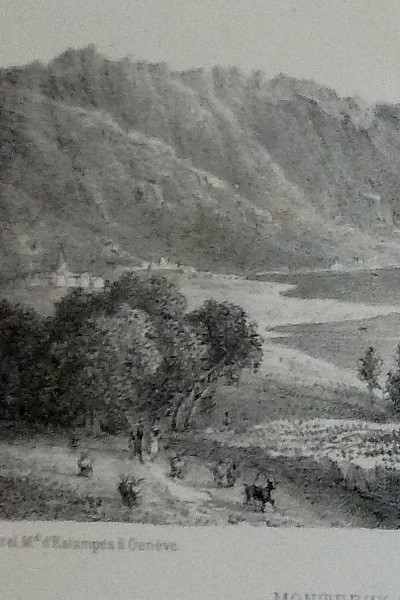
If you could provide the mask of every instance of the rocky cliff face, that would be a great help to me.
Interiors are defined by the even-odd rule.
[[[399,106],[364,106],[359,100],[339,98],[332,90],[282,76],[268,82],[259,71],[248,76],[235,69],[198,70],[181,73],[172,72],[166,65],[109,61],[91,48],[67,51],[48,65],[36,64],[0,71],[0,208],[2,216],[2,278],[9,278],[33,268],[50,268],[60,241],[64,243],[71,268],[101,273],[112,267],[162,256],[201,268],[236,271],[305,266],[328,266],[335,258],[351,263],[356,256],[365,260],[398,261],[400,249],[393,236],[399,215],[400,163]]]

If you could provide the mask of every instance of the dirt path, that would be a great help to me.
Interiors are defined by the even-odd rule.
[[[92,453],[95,471],[93,479],[85,480],[76,476],[76,454],[61,446],[46,447],[39,445],[28,448],[26,444],[4,444],[0,445],[1,477],[34,479],[37,483],[55,491],[66,489],[79,497],[92,496],[103,499],[105,507],[99,518],[110,520],[131,519],[123,511],[117,489],[120,474],[129,472],[144,479],[142,507],[131,514],[134,520],[185,525],[206,524],[223,524],[245,521],[257,525],[319,527],[333,524],[345,527],[351,525],[351,519],[332,503],[328,501],[329,510],[309,501],[287,481],[282,479],[275,494],[276,508],[267,507],[264,515],[254,509],[244,506],[243,481],[238,481],[233,489],[219,489],[215,487],[209,465],[200,459],[189,459],[183,481],[176,482],[169,479],[166,457],[160,457],[153,463],[147,461],[142,465],[133,462],[123,456],[112,457],[107,450],[97,450]]]
[[[210,500],[211,496],[210,492],[205,492],[196,490],[189,487],[182,482],[176,482],[171,480],[167,475],[166,465],[164,464],[162,469],[161,464],[149,463],[148,462],[146,471],[149,476],[153,478],[166,488],[170,494],[179,500],[186,502],[196,503],[198,504]]]

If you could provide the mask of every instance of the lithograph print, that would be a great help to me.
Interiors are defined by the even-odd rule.
[[[148,525],[398,529],[400,486],[400,129],[397,27],[400,23],[398,3],[281,1],[227,2],[114,2],[89,0],[85,3],[8,2],[0,26],[4,45],[0,62],[0,280],[0,518],[7,521],[63,521],[132,523]]]

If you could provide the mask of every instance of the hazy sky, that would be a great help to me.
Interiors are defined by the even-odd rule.
[[[357,94],[369,99],[382,99],[400,102],[400,0],[0,0],[0,66],[30,62],[35,59],[47,61],[68,47],[80,47],[93,43],[103,52],[114,57],[128,55],[153,61],[167,61],[174,69],[219,64],[263,69],[269,77],[281,72],[296,76],[310,78],[333,87],[341,94]]]

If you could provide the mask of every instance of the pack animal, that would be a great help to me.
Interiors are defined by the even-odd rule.
[[[89,456],[89,452],[82,452],[77,462],[78,470],[78,476],[88,478],[92,477],[93,473],[93,463]]]
[[[273,507],[275,506],[275,501],[271,495],[272,491],[276,489],[276,485],[272,480],[268,479],[266,485],[262,486],[255,484],[245,484],[244,487],[245,488],[246,504],[253,504],[258,501],[261,509],[261,512],[265,512],[265,508],[268,503]]]
[[[239,475],[235,463],[229,462],[221,461],[215,465],[213,469],[214,482],[216,483],[217,487],[230,488],[234,487],[236,481]]]
[[[185,465],[184,461],[180,455],[176,456],[175,456],[170,459],[170,475],[171,479],[181,479],[183,476],[183,470]]]
[[[123,475],[125,476],[121,476],[120,482],[118,486],[118,490],[120,494],[123,504],[129,508],[131,508],[137,505],[139,501],[141,492],[141,487],[140,485],[143,480],[143,478],[137,479],[132,476]]]

